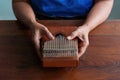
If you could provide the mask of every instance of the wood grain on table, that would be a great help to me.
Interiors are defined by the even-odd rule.
[[[95,30],[90,33],[90,44],[86,52],[80,59],[80,64],[78,67],[70,68],[43,68],[39,59],[39,58],[36,53],[32,42],[29,35],[28,34],[29,30],[22,25],[20,24],[16,21],[0,21],[0,80],[120,80],[120,21],[118,20],[110,20],[112,21],[107,21],[96,28]],[[43,21],[38,21],[40,22],[47,26],[47,25],[54,26],[58,25],[61,26],[76,26],[81,25],[82,21],[70,20],[61,20],[57,21],[51,20],[41,20]]]

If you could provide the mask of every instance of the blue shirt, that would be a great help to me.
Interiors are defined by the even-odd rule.
[[[86,16],[92,7],[93,6],[93,2],[95,1],[91,0],[31,0],[31,4],[35,13],[38,15],[42,15],[40,14],[47,16],[54,17],[58,16],[59,17],[69,17],[82,16]]]

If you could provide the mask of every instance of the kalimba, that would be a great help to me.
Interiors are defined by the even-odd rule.
[[[55,39],[53,40],[46,40],[48,39],[44,36],[42,37],[40,47],[41,45],[41,49],[40,49],[42,53],[43,68],[44,67],[75,67],[77,66],[79,62],[78,53],[78,39],[76,38],[73,40],[67,40],[66,37],[71,34],[74,30],[76,30],[77,27],[73,26],[46,26],[49,30],[55,37]]]

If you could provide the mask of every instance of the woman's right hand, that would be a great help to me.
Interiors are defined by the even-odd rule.
[[[35,47],[37,50],[38,54],[40,54],[40,39],[42,36],[43,35],[44,35],[50,39],[54,39],[53,35],[52,35],[48,29],[43,25],[37,22],[36,19],[34,12],[32,6],[31,8],[30,0],[13,0],[12,4],[15,15],[18,20],[27,26],[29,26],[31,28],[32,32],[32,39],[35,45]]]
[[[51,33],[47,28],[47,27],[37,22],[36,22],[31,26],[32,28],[31,27],[32,31],[32,38],[36,49],[38,54],[40,55],[38,56],[41,56],[40,51],[40,40],[43,35],[44,35],[50,39],[52,39],[50,40],[54,39],[54,37]]]

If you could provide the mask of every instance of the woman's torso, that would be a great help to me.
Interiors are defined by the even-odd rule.
[[[94,1],[92,0],[31,0],[31,4],[35,13],[37,16],[42,15],[52,17],[69,17],[82,16],[86,16],[89,12],[93,5]]]

